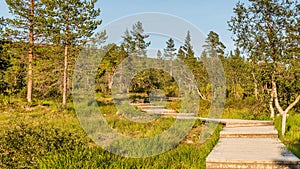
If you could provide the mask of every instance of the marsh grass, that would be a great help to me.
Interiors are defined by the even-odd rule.
[[[279,135],[280,138],[283,142],[289,149],[292,152],[297,156],[300,158],[300,114],[295,112],[291,112],[288,117],[287,120],[287,124],[286,128],[287,130],[284,137],[280,134]],[[281,116],[277,116],[274,122],[275,124],[275,126],[279,133],[281,133]]]
[[[87,135],[82,128],[76,114],[72,104],[68,104],[67,110],[62,110],[54,101],[38,101],[33,105],[24,104],[23,100],[15,99],[6,103],[0,116],[0,122],[2,126],[0,132],[0,160],[0,168],[204,168],[205,164],[205,159],[217,141],[219,129],[208,141],[203,144],[197,144],[197,130],[200,130],[202,123],[198,121],[193,128],[191,133],[182,142],[174,148],[164,153],[157,156],[145,158],[127,158],[118,156],[110,153],[97,146]],[[98,108],[105,113],[105,117],[109,125],[117,131],[129,136],[140,137],[150,137],[158,134],[169,128],[174,123],[175,119],[165,119],[159,118],[149,123],[141,124],[129,121],[120,115],[116,115],[116,109],[109,99],[101,100],[101,106]],[[194,144],[185,144],[186,139],[194,140]]]
[[[157,156],[144,158],[130,158],[122,157],[112,154],[97,146],[87,135],[81,126],[72,104],[68,104],[67,109],[63,110],[58,103],[51,101],[37,101],[33,104],[27,104],[24,100],[15,98],[6,99],[2,100],[0,119],[0,168],[205,168],[205,159],[218,140],[219,133],[222,127],[220,125],[212,136],[203,143],[199,143],[199,138],[203,124],[198,119],[189,133],[181,143],[170,150]],[[111,99],[108,97],[98,100],[99,109],[106,114],[104,116],[110,126],[117,131],[129,136],[136,137],[150,137],[163,132],[173,124],[175,119],[165,119],[159,118],[148,123],[138,123],[130,121],[119,114]],[[287,127],[287,132],[285,138],[281,138],[288,148],[299,157],[300,155],[300,142],[299,129],[300,115],[292,112],[288,118]],[[266,114],[258,112],[251,113],[252,108],[242,107],[234,108],[234,106],[226,105],[223,117],[229,118],[262,119],[266,119]],[[205,102],[200,103],[199,116],[205,116],[209,110],[209,104]],[[167,102],[167,107],[177,110],[180,110],[180,101]],[[275,120],[276,127],[280,130],[280,117]]]
[[[218,134],[222,127],[218,127],[213,136],[202,145],[195,145],[181,144],[169,151],[165,153],[161,154],[157,156],[144,158],[129,158],[117,156],[113,154],[109,153],[98,147],[81,149],[75,149],[77,150],[61,153],[57,153],[38,159],[38,167],[41,168],[107,168],[149,168],[158,168],[156,169],[165,168],[205,168],[205,159],[218,140]]]

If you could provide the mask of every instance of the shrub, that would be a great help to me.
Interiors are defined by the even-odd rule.
[[[87,142],[81,137],[73,133],[57,128],[48,125],[38,124],[36,125],[28,123],[20,122],[16,122],[15,124],[11,123],[10,128],[7,127],[1,135],[0,142],[0,168],[30,168],[36,165],[36,161],[37,157],[38,157],[56,152],[65,152],[73,150],[79,147],[83,147]]]

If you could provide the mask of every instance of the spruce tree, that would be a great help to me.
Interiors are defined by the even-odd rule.
[[[191,38],[190,31],[188,31],[186,36],[184,45],[180,47],[178,53],[179,57],[183,59],[183,60],[185,59],[194,57],[194,53],[193,48],[191,44]]]

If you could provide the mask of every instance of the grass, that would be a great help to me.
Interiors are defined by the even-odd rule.
[[[129,158],[117,156],[106,151],[92,142],[81,127],[72,105],[70,103],[66,110],[61,110],[57,104],[51,101],[36,101],[35,104],[29,105],[25,104],[23,100],[15,98],[1,108],[3,113],[0,114],[0,121],[1,125],[0,134],[0,168],[205,168],[205,159],[218,140],[218,134],[222,127],[219,127],[212,136],[204,143],[198,144],[202,123],[197,121],[188,135],[181,143],[170,150],[157,156],[144,158]],[[131,122],[120,115],[116,115],[116,109],[106,98],[100,106],[101,111],[105,112],[105,117],[109,125],[117,131],[129,136],[138,137],[150,137],[160,133],[167,129],[174,123],[174,119],[163,119],[159,118],[149,123],[137,123]]]
[[[224,107],[223,112],[224,113],[220,114],[220,118],[238,119],[253,120],[269,120],[268,112],[264,111],[262,106],[255,100],[249,99],[244,100],[240,100],[228,99]],[[210,102],[201,100],[200,99],[199,106],[198,116],[203,117],[207,117],[209,113],[211,107],[210,106]],[[174,101],[172,102],[168,102],[166,105],[167,108],[172,109],[179,111],[181,106],[181,102],[179,101]]]
[[[289,115],[288,119],[287,117],[287,124],[286,128],[287,130],[284,137],[280,134],[280,138],[282,141],[288,148],[293,153],[300,158],[300,114],[298,113],[292,112]],[[280,116],[275,119],[275,126],[279,133],[281,133],[281,118]]]
[[[212,136],[203,143],[198,142],[203,124],[197,120],[190,132],[181,143],[165,153],[156,156],[144,158],[128,158],[115,155],[99,147],[90,139],[82,128],[76,114],[72,104],[69,103],[66,110],[62,110],[57,103],[50,101],[37,101],[33,104],[27,104],[24,100],[13,98],[9,98],[9,100],[2,100],[0,119],[0,168],[205,168],[205,159],[217,142],[221,126],[219,126]],[[110,126],[115,130],[125,135],[133,137],[150,137],[163,132],[167,129],[174,123],[174,119],[163,119],[159,118],[148,123],[137,123],[129,121],[121,115],[116,113],[117,111],[110,98],[98,99],[99,109],[104,112],[104,116]],[[300,157],[300,115],[294,112],[288,117],[287,126],[287,132],[285,136],[282,140],[293,153]],[[232,105],[235,103],[227,103],[222,117],[229,118],[260,119],[268,119],[267,115],[251,108],[251,106],[246,106],[247,103],[242,102],[237,105]],[[205,116],[209,110],[209,103],[205,102],[200,102],[199,115]],[[178,111],[180,108],[180,101],[167,102],[167,107]],[[280,116],[275,121],[276,128],[280,129]]]
[[[157,156],[145,158],[127,158],[114,155],[99,148],[89,148],[81,150],[76,150],[71,152],[63,153],[57,153],[43,158],[39,160],[38,164],[39,168],[105,168],[205,168],[205,157],[209,154],[211,150],[218,140],[218,133],[221,129],[219,128],[212,137],[201,146],[195,145],[181,144],[169,151],[163,154]]]

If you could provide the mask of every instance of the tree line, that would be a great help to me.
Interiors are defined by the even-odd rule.
[[[102,21],[98,18],[100,14],[100,9],[95,9],[96,0],[87,1],[75,0],[58,0],[54,1],[48,0],[6,0],[10,12],[14,17],[1,20],[2,25],[5,25],[1,32],[2,52],[3,58],[11,62],[4,64],[3,70],[9,71],[10,78],[2,78],[2,85],[6,93],[13,94],[23,92],[26,86],[27,91],[26,93],[28,102],[32,102],[33,90],[41,90],[39,94],[46,95],[52,93],[56,93],[61,90],[51,89],[53,85],[62,85],[62,100],[63,106],[66,106],[68,85],[70,80],[68,74],[69,70],[70,58],[76,56],[77,51],[79,46],[85,43],[87,39],[93,35],[93,32]],[[55,73],[62,73],[62,79],[58,79]],[[62,82],[55,84],[57,80]],[[63,65],[58,63],[62,61]],[[64,57],[56,57],[59,55]]]
[[[277,113],[283,117],[283,135],[288,111],[299,111],[300,89],[299,81],[300,71],[300,48],[299,44],[300,36],[300,6],[297,1],[287,0],[249,0],[249,5],[239,2],[234,8],[234,15],[228,22],[229,29],[232,33],[237,48],[229,53],[225,53],[226,46],[221,42],[218,34],[213,31],[209,32],[206,38],[203,52],[195,54],[191,44],[192,36],[188,30],[183,45],[176,48],[174,39],[170,38],[166,41],[165,48],[157,51],[157,59],[168,61],[170,69],[170,74],[159,70],[146,70],[141,72],[132,79],[130,88],[131,92],[149,93],[156,89],[161,89],[169,96],[179,96],[180,90],[172,75],[177,70],[173,63],[177,60],[181,60],[191,69],[196,80],[198,88],[198,93],[202,100],[211,101],[212,96],[210,80],[204,64],[206,60],[214,58],[220,59],[224,67],[227,85],[226,96],[229,100],[254,100],[264,111],[268,111],[270,117],[274,118]],[[6,0],[10,11],[13,15],[14,19],[0,18],[0,32],[1,36],[0,53],[0,91],[5,95],[15,95],[27,98],[28,103],[32,101],[32,95],[36,98],[60,98],[65,107],[71,89],[72,73],[75,61],[83,45],[93,38],[105,40],[105,32],[93,34],[97,27],[101,24],[100,9],[95,8],[96,0],[87,1],[75,0],[62,1],[34,0],[27,1],[23,0]],[[116,69],[123,59],[130,56],[147,57],[147,49],[151,44],[141,22],[138,22],[124,32],[121,44],[110,44],[106,46],[109,50],[99,66],[96,78],[96,91],[107,94],[111,93],[112,79]]]

